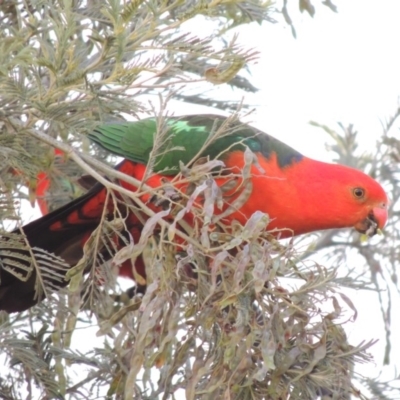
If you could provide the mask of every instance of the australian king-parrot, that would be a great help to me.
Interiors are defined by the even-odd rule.
[[[222,208],[215,205],[214,216],[226,228],[234,221],[244,224],[257,211],[268,214],[270,221],[266,229],[278,238],[285,238],[318,230],[353,227],[358,231],[372,236],[385,225],[388,215],[388,200],[383,188],[371,177],[353,168],[317,161],[306,157],[285,144],[257,129],[236,120],[214,115],[200,115],[167,118],[161,130],[156,118],[150,118],[134,122],[100,125],[88,137],[110,152],[125,159],[114,168],[163,194],[165,199],[166,187],[188,195],[193,192],[184,175],[191,168],[211,160],[218,160],[213,165],[212,174],[224,200]],[[46,292],[39,289],[47,286],[55,290],[69,283],[64,279],[67,268],[72,268],[82,257],[84,244],[104,218],[112,219],[117,209],[124,216],[125,230],[137,243],[148,215],[142,214],[139,205],[128,209],[119,194],[109,190],[97,182],[85,195],[5,236],[0,245],[0,310],[14,312],[26,310],[46,296]],[[147,204],[154,213],[169,207],[163,201],[159,202],[147,191],[119,179],[113,181],[130,192],[140,192],[141,204]],[[120,274],[133,277],[132,269],[136,269],[140,276],[145,277],[144,265],[138,257],[134,266],[123,264]],[[109,248],[101,249],[103,261],[114,256]],[[193,215],[189,212],[185,217],[188,223],[195,224]],[[204,201],[199,195],[194,205],[199,208]],[[119,199],[120,206],[115,207],[115,199]],[[205,180],[209,175],[205,174],[198,181]]]

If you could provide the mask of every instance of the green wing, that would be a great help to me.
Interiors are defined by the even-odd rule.
[[[268,159],[272,153],[276,153],[279,165],[283,168],[288,165],[301,160],[303,156],[285,144],[255,128],[238,122],[228,124],[225,117],[213,115],[190,116],[169,118],[165,123],[165,129],[157,130],[157,122],[155,118],[144,119],[139,121],[102,125],[96,128],[88,137],[107,150],[117,155],[142,164],[148,164],[153,151],[154,162],[153,171],[168,174],[176,174],[179,170],[179,163],[188,164],[195,156],[208,156],[212,159],[217,157],[223,159],[229,156],[229,152],[235,150],[244,151],[246,147]]]

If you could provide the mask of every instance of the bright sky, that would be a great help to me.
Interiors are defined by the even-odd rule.
[[[327,136],[320,130],[307,125],[311,119],[332,126],[338,121],[355,124],[369,148],[373,149],[376,135],[381,132],[380,121],[394,112],[397,107],[400,90],[400,57],[398,41],[400,37],[400,2],[395,0],[386,0],[378,2],[365,0],[341,0],[333,2],[339,7],[337,15],[323,5],[318,5],[316,15],[313,20],[306,14],[300,14],[296,8],[290,13],[297,29],[297,40],[292,39],[289,27],[283,24],[256,26],[251,30],[244,30],[241,40],[247,40],[261,50],[261,61],[252,71],[254,75],[254,81],[261,89],[256,99],[260,106],[257,117],[260,123],[269,132],[288,142],[304,153],[315,158],[321,157],[322,144],[327,140]],[[318,1],[312,1],[317,5]]]
[[[338,14],[331,12],[328,8],[313,2],[318,8],[313,20],[306,14],[300,14],[296,8],[291,11],[297,33],[297,40],[293,39],[289,27],[282,24],[257,26],[241,31],[240,41],[246,41],[261,51],[261,61],[251,69],[254,83],[260,88],[260,92],[250,100],[260,104],[254,119],[257,126],[313,158],[330,161],[324,145],[330,139],[323,131],[308,125],[309,120],[313,120],[335,128],[335,122],[354,123],[364,148],[373,153],[376,139],[382,131],[381,123],[397,109],[400,92],[400,55],[399,51],[400,25],[400,1],[386,0],[378,2],[365,0],[337,0],[333,3],[338,6]],[[347,293],[356,303],[359,315],[355,323],[346,325],[350,340],[355,344],[370,338],[382,339],[370,352],[375,356],[376,365],[370,364],[357,369],[364,374],[376,378],[379,374],[383,358],[384,340],[382,323],[377,296],[371,293]],[[400,339],[400,324],[398,315],[393,315],[391,367],[385,368],[381,379],[394,379],[396,375],[394,364],[399,369]],[[393,310],[400,310],[400,302],[398,297],[394,301]],[[291,2],[297,7],[298,1]]]

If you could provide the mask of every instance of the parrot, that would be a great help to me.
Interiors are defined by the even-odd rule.
[[[88,135],[91,140],[112,154],[123,159],[114,169],[136,180],[138,186],[119,177],[111,181],[129,193],[137,193],[141,202],[131,207],[126,207],[126,201],[135,202],[112,189],[114,201],[110,201],[110,190],[98,181],[83,195],[55,210],[3,236],[0,245],[0,309],[9,313],[23,311],[33,306],[47,296],[41,288],[46,285],[56,290],[67,285],[66,272],[76,265],[83,256],[85,244],[104,218],[112,218],[117,211],[124,216],[125,233],[137,243],[149,215],[141,212],[140,205],[148,207],[155,213],[163,211],[164,220],[174,217],[168,215],[169,203],[180,202],[174,198],[174,194],[187,193],[187,198],[197,190],[186,179],[197,169],[198,186],[212,175],[216,185],[212,189],[217,192],[214,210],[215,221],[228,228],[234,223],[245,225],[254,213],[260,212],[268,215],[268,232],[274,237],[281,239],[327,229],[352,228],[371,237],[384,228],[388,218],[388,198],[382,186],[371,177],[356,169],[341,165],[318,161],[307,157],[275,138],[237,119],[208,114],[164,118],[152,118],[99,125]],[[136,279],[133,270],[145,279],[146,274],[143,262],[138,256],[134,266],[125,261],[121,266],[119,275]],[[112,252],[108,247],[100,250],[104,260],[113,258]],[[190,225],[196,223],[193,213],[188,211],[184,218]],[[198,195],[193,206],[200,208],[206,202]],[[124,244],[118,239],[115,246],[120,247]],[[168,187],[173,193],[168,199]],[[153,193],[161,193],[156,199]],[[38,269],[43,264],[43,272]]]
[[[38,173],[36,177],[36,185],[35,196],[36,202],[42,215],[45,215],[69,201],[70,201],[82,194],[85,188],[82,181],[82,176],[78,179],[77,175],[79,174],[77,166],[67,159],[64,153],[59,148],[53,148],[53,161],[47,170],[43,170]],[[52,196],[52,193],[56,190],[57,192],[57,196]],[[47,201],[49,197],[53,198],[52,202]]]
[[[37,173],[36,178],[27,179],[24,186],[28,187],[28,197],[32,207],[37,204],[41,214],[45,215],[69,201],[70,201],[82,194],[84,190],[93,186],[93,179],[85,175],[78,178],[78,166],[69,161],[62,150],[55,148],[45,157],[44,163],[47,165]],[[11,166],[7,171],[12,176],[23,176],[23,172]],[[56,196],[52,195],[54,191],[58,194]],[[48,200],[52,198],[51,202]]]

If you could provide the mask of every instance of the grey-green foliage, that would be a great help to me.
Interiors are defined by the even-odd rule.
[[[397,313],[395,306],[399,297],[399,291],[398,263],[400,258],[399,247],[399,207],[400,189],[398,184],[400,153],[400,142],[397,138],[399,127],[400,108],[396,109],[386,120],[382,121],[382,129],[381,136],[377,138],[376,147],[361,151],[359,147],[359,138],[363,132],[358,132],[352,124],[346,125],[339,123],[337,128],[313,122],[311,124],[324,130],[331,138],[328,150],[332,151],[336,162],[348,165],[366,171],[383,185],[389,198],[389,219],[380,240],[374,240],[370,243],[362,243],[357,236],[348,232],[338,235],[334,232],[325,232],[314,244],[312,250],[324,254],[329,263],[339,263],[350,258],[360,260],[355,263],[345,263],[350,273],[348,278],[343,279],[341,286],[356,287],[355,277],[362,277],[363,285],[377,293],[381,308],[381,317],[379,321],[375,316],[371,316],[371,322],[381,325],[385,332],[385,337],[380,338],[381,343],[385,343],[385,350],[381,360],[376,360],[386,365],[392,365],[398,361],[392,349],[398,338],[392,333]],[[393,370],[393,381],[381,382],[378,371],[375,377],[369,377],[360,379],[374,397],[381,399],[397,397],[398,389],[398,380]]]
[[[349,378],[353,363],[368,359],[365,351],[369,344],[350,345],[337,321],[342,309],[338,285],[346,281],[318,264],[303,265],[295,248],[277,243],[263,233],[269,218],[257,214],[245,227],[235,226],[235,237],[215,231],[211,250],[206,226],[196,223],[191,232],[191,243],[180,249],[170,246],[179,224],[169,223],[168,232],[161,232],[157,224],[165,214],[157,214],[145,228],[142,241],[133,246],[127,238],[125,253],[118,253],[119,259],[136,256],[139,249],[148,267],[149,286],[144,297],[116,307],[113,296],[120,291],[109,263],[92,270],[80,290],[42,303],[27,313],[0,317],[0,356],[7,368],[0,368],[0,396],[5,399],[40,398],[147,398],[174,398],[180,389],[188,399],[281,399],[285,398],[314,399],[319,395],[330,395],[345,399],[353,388]],[[197,81],[229,85],[237,90],[256,91],[256,83],[250,83],[243,73],[255,56],[254,51],[239,48],[234,40],[224,37],[230,28],[251,22],[272,22],[274,8],[268,1],[213,0],[207,1],[7,1],[0,4],[0,180],[2,218],[16,218],[15,199],[29,196],[34,201],[36,174],[44,169],[55,180],[76,177],[82,170],[68,160],[56,161],[47,143],[65,143],[87,151],[87,142],[82,138],[99,122],[121,120],[125,114],[153,111],[142,96],[151,95],[229,109],[237,108],[238,103],[213,99]],[[193,165],[191,186],[204,194],[205,204],[211,206],[220,202],[206,165]],[[87,343],[84,354],[74,350],[69,341],[94,322],[100,324],[100,332],[108,335],[100,347],[91,347],[91,332],[81,340]],[[193,18],[213,19],[215,28],[198,38],[190,29]],[[197,221],[212,217],[213,207],[195,211]],[[88,259],[96,259],[95,236],[88,243]],[[281,277],[297,279],[298,286],[282,286]],[[113,246],[114,224],[107,240],[103,240],[105,246]],[[83,302],[94,314],[77,312]],[[98,149],[91,149],[98,158],[105,159],[106,154]],[[320,308],[328,296],[331,302],[327,312]],[[301,9],[311,9],[311,2],[300,1]],[[137,212],[137,206],[130,201],[131,212]],[[170,111],[163,102],[162,111]]]
[[[55,138],[79,145],[82,141],[79,135],[87,133],[100,121],[120,120],[123,114],[133,116],[148,109],[148,103],[143,103],[139,97],[148,94],[167,94],[173,89],[174,94],[170,96],[181,100],[213,105],[214,101],[203,94],[190,81],[204,77],[208,69],[217,68],[230,86],[249,91],[257,90],[238,71],[255,57],[255,52],[240,48],[234,41],[226,42],[221,34],[231,27],[253,21],[269,20],[270,3],[254,1],[216,2],[148,1],[60,1],[34,1],[28,3],[11,1],[0,6],[0,121],[2,150],[0,155],[4,174],[11,172],[5,166],[10,166],[30,179],[34,178],[39,170],[49,169],[48,146],[33,139],[28,133],[30,129],[37,129]],[[201,38],[191,33],[190,22],[196,15],[200,18],[219,17],[212,32],[207,32]],[[3,179],[8,186],[22,182],[14,174]],[[237,104],[219,102],[220,107],[236,108]],[[184,86],[186,90],[176,90]]]

